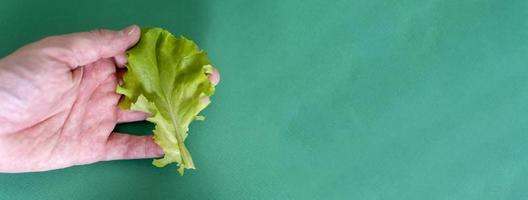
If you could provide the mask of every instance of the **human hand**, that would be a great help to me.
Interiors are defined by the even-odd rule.
[[[150,158],[162,156],[163,152],[150,136],[136,136],[111,132],[117,123],[139,121],[148,118],[148,113],[126,111],[120,110],[117,105],[121,95],[114,93],[119,80],[117,67],[122,68],[126,62],[125,51],[139,41],[140,31],[137,26],[131,26],[121,31],[102,30],[49,37],[23,47],[0,61],[0,172],[19,172],[42,171],[109,160]],[[216,70],[209,77],[214,84],[218,83],[219,75]]]

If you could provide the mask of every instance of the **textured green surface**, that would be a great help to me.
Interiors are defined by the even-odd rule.
[[[528,199],[528,58],[528,2],[523,0],[502,1],[498,0],[464,1],[437,0],[395,1],[358,0],[326,1],[301,0],[237,1],[143,1],[139,2],[94,0],[85,2],[63,1],[25,1],[3,0],[0,9],[0,54],[5,55],[21,45],[47,35],[102,27],[120,28],[134,22],[142,26],[161,26],[176,34],[182,34],[194,40],[207,51],[222,75],[222,81],[210,107],[204,111],[208,121],[191,124],[194,138],[187,143],[198,169],[179,177],[175,167],[155,168],[146,160],[108,162],[43,173],[0,175],[0,199],[406,199]],[[152,125],[128,125],[119,129],[142,133],[151,131]]]

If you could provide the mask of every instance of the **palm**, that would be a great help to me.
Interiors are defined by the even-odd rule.
[[[63,69],[66,64],[56,63],[49,63],[45,66],[38,66],[47,69],[48,74],[41,74],[41,77],[46,77],[50,80],[34,80],[30,83],[18,83],[18,85],[36,85],[43,82],[39,87],[47,89],[34,91],[36,98],[26,102],[20,102],[39,112],[33,113],[26,119],[24,124],[35,124],[16,133],[3,136],[2,140],[2,147],[10,150],[1,156],[13,164],[19,163],[18,169],[25,168],[29,170],[37,170],[49,168],[61,168],[78,164],[83,164],[115,158],[121,156],[146,154],[146,152],[131,152],[131,150],[138,151],[148,151],[148,149],[131,149],[119,148],[118,144],[127,144],[127,141],[118,141],[129,137],[113,133],[114,140],[109,140],[112,130],[118,121],[118,110],[117,106],[120,96],[114,92],[117,83],[116,70],[112,61],[108,59],[103,59],[72,71]],[[112,145],[110,151],[106,147]],[[49,102],[53,102],[50,107]]]
[[[31,171],[37,171],[62,168],[74,165],[91,163],[103,160],[124,159],[154,157],[162,155],[161,149],[147,136],[133,136],[111,132],[118,121],[130,121],[141,120],[146,117],[145,113],[126,112],[119,110],[117,106],[120,96],[114,92],[117,84],[116,67],[112,58],[102,58],[78,67],[74,64],[61,58],[64,52],[49,53],[44,51],[42,46],[49,46],[58,42],[56,37],[27,46],[0,61],[0,85],[7,86],[0,89],[0,99],[6,100],[0,104],[0,171],[12,172]],[[27,76],[28,72],[38,75]]]

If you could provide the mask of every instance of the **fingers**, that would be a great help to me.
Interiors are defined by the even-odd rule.
[[[219,83],[220,79],[220,75],[217,69],[213,67],[213,72],[209,74],[208,75],[209,80],[215,85],[217,85]]]
[[[112,133],[108,139],[105,147],[106,151],[105,152],[104,160],[110,160],[133,159],[152,158],[159,157],[163,155],[163,151],[154,141],[151,136],[138,136],[119,133]]]
[[[125,53],[121,53],[123,54],[119,54],[114,57],[114,61],[115,61],[117,67],[122,68],[124,68],[126,63],[127,63],[127,58]]]
[[[163,153],[162,149],[155,143],[151,136],[137,136],[119,133],[112,133],[109,138],[106,144],[106,152],[103,160],[137,159],[161,157]],[[117,118],[118,123],[138,121],[146,120],[151,115],[143,112],[118,110]],[[219,72],[213,67],[213,72],[208,75],[209,80],[215,85],[219,84],[220,78]],[[204,98],[200,100],[204,102],[210,101],[209,98]],[[116,64],[120,65],[117,60],[116,56]],[[126,59],[122,64],[126,63]]]
[[[61,60],[66,63],[71,67],[74,68],[94,62],[102,58],[110,58],[118,55],[122,55],[127,49],[135,44],[139,40],[140,34],[140,30],[138,26],[132,25],[120,31],[102,30],[98,30],[87,32],[76,33],[58,36],[54,36],[46,38],[38,42],[41,48],[49,49],[49,54],[51,54],[57,59]],[[123,58],[119,58],[121,63]]]
[[[117,119],[118,123],[124,123],[129,122],[142,121],[146,119],[151,116],[149,113],[142,112],[138,111],[127,111],[121,110],[119,109],[117,113]]]
[[[209,104],[211,101],[209,96],[205,96],[201,98],[200,101],[202,104]]]

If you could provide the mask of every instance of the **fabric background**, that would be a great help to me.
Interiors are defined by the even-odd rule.
[[[526,199],[528,189],[528,67],[528,0],[470,0],[384,0],[282,0],[253,1],[233,0],[202,0],[128,1],[106,0],[77,1],[65,0],[2,0],[0,7],[0,56],[4,56],[23,45],[46,36],[102,28],[119,29],[133,23],[143,26],[159,26],[194,40],[208,53],[223,77],[210,107],[205,110],[206,121],[193,123],[187,143],[198,169],[180,178],[174,165],[160,169],[153,167],[150,160],[114,161],[41,173],[15,174],[0,174],[0,199],[265,199],[488,199]],[[143,134],[149,134],[153,125],[140,123],[119,126],[118,130]]]

